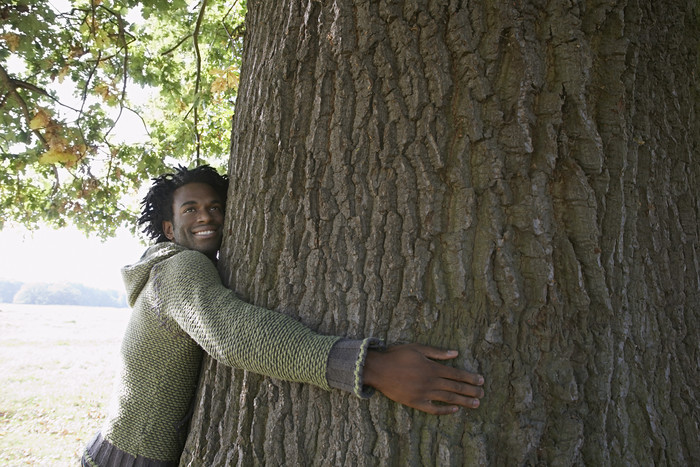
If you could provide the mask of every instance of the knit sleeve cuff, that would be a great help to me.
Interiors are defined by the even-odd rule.
[[[363,373],[364,365],[368,350],[373,349],[383,349],[385,346],[381,340],[374,338],[368,338],[361,340],[341,339],[334,344],[329,354],[326,373],[327,381],[330,387],[354,393],[358,398],[370,398],[375,392],[374,388],[364,385],[363,378]]]

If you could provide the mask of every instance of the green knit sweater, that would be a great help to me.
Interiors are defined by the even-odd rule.
[[[233,292],[222,285],[215,266],[204,254],[170,243],[161,243],[148,249],[139,262],[123,269],[122,273],[133,312],[122,343],[120,369],[108,418],[95,440],[88,446],[84,459],[90,465],[130,465],[138,461],[150,465],[167,465],[178,462],[186,436],[186,418],[196,390],[203,350],[224,364],[289,381],[310,383],[329,390],[330,373],[338,380],[333,386],[351,390],[362,397],[361,370],[366,350],[375,341],[339,341],[338,337],[318,335],[289,316],[243,302]],[[336,342],[341,351],[335,350],[336,358],[330,353]]]

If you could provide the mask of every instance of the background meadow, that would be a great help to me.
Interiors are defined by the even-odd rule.
[[[130,308],[83,307],[79,306],[25,305],[0,303],[0,465],[9,466],[31,465],[40,466],[66,466],[77,465],[85,445],[99,428],[105,415],[111,391],[121,338],[130,313]]]

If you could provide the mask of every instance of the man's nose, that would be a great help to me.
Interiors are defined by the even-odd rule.
[[[211,221],[213,217],[212,214],[209,209],[203,209],[198,212],[198,217],[197,221],[200,223],[207,223]]]

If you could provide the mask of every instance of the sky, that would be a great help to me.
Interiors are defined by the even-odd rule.
[[[25,228],[12,228],[7,225],[0,232],[0,280],[13,280],[21,282],[45,282],[54,283],[73,282],[100,289],[124,291],[120,273],[121,266],[137,261],[145,249],[145,245],[128,231],[120,230],[116,237],[103,242],[95,236],[88,237],[73,227],[56,230],[46,227],[30,233]]]

